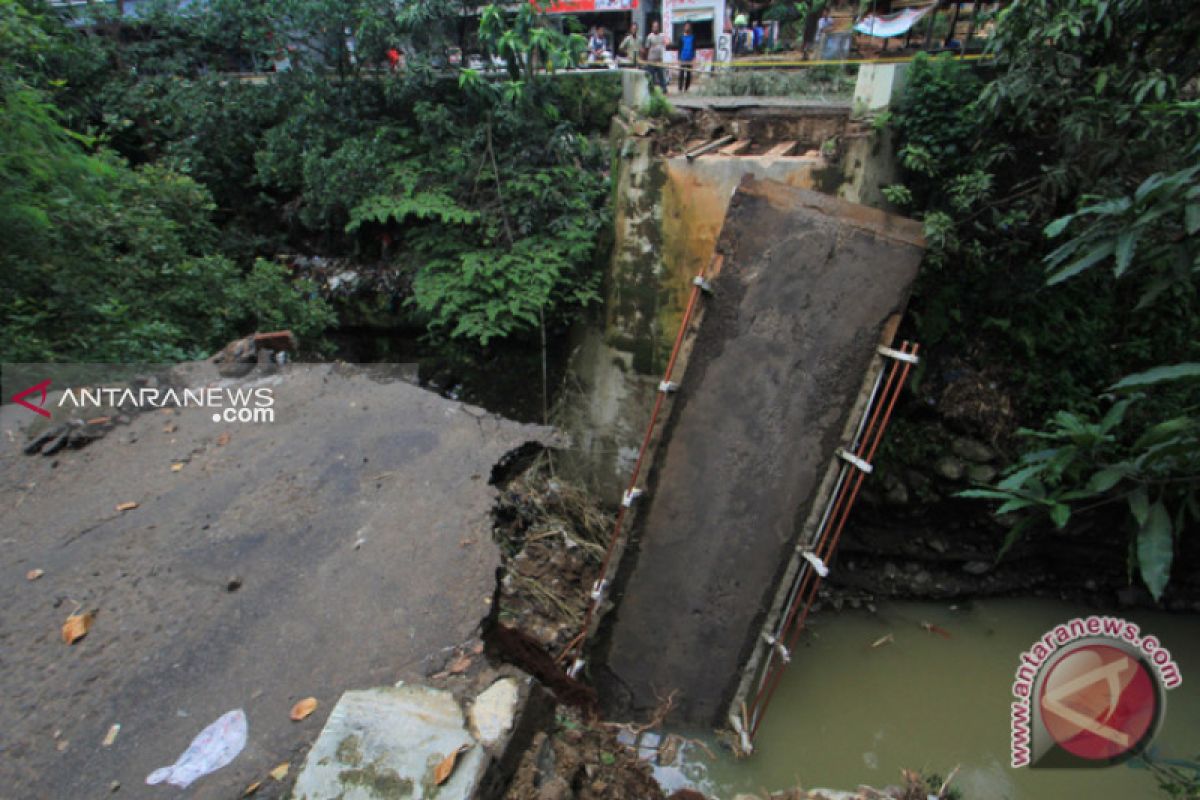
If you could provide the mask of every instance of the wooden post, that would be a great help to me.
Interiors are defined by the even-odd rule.
[[[923,45],[923,50],[929,50],[932,44],[932,40],[934,27],[934,23],[941,5],[940,0],[938,5],[929,13],[927,27]]]
[[[954,3],[954,10],[946,38],[944,42],[944,46],[949,47],[951,41],[954,37],[959,18],[962,2],[959,0]]]

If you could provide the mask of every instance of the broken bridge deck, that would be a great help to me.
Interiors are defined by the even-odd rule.
[[[609,712],[626,715],[651,708],[677,690],[674,721],[719,725],[805,522],[820,499],[824,474],[862,398],[864,376],[877,366],[876,346],[902,313],[923,252],[921,228],[916,222],[783,184],[746,177],[733,197],[716,250],[725,258],[695,335],[682,385],[664,427],[617,589],[617,611],[606,620],[599,639],[603,667],[597,678]]]

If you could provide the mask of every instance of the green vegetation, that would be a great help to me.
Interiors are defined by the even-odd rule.
[[[902,107],[891,121],[907,178],[885,194],[923,218],[930,252],[912,307],[918,335],[926,344],[1006,376],[1019,420],[1048,420],[1044,427],[1017,431],[1023,453],[995,487],[965,492],[965,496],[1003,501],[997,511],[1021,516],[1004,546],[1043,521],[1060,530],[1079,516],[1117,520],[1110,508],[1121,507],[1131,536],[1129,563],[1157,599],[1165,590],[1182,534],[1200,519],[1200,308],[1198,303],[1200,208],[1200,108],[1195,89],[1200,57],[1194,45],[1200,10],[1190,2],[1047,0],[1015,4],[1001,14],[991,46],[996,61],[987,75],[947,58],[920,59],[912,66]]]
[[[6,361],[101,360],[172,360],[203,354],[246,328],[290,324],[302,337],[317,333],[330,321],[323,303],[305,298],[306,286],[291,284],[278,266],[260,261],[243,272],[218,248],[219,232],[212,222],[213,200],[205,186],[165,164],[145,163],[136,167],[105,146],[103,136],[64,125],[65,110],[53,101],[69,91],[54,67],[86,56],[81,49],[54,37],[63,34],[53,23],[10,0],[0,3],[0,40],[5,55],[0,64],[0,143],[0,238],[0,313],[4,322],[0,358]]]
[[[596,244],[607,223],[607,153],[601,138],[620,90],[616,82],[554,75],[540,69],[570,64],[585,47],[581,37],[553,31],[531,6],[509,15],[492,5],[482,11],[480,49],[505,60],[508,74],[446,68],[445,49],[457,43],[462,4],[427,0],[396,5],[378,0],[278,0],[254,5],[221,0],[184,7],[162,2],[137,19],[105,17],[104,5],[79,9],[91,24],[70,29],[42,1],[0,0],[3,198],[0,297],[3,360],[158,360],[197,357],[252,329],[289,326],[311,347],[335,317],[314,286],[274,261],[277,253],[296,252],[348,257],[394,274],[394,303],[440,338],[465,341],[468,347],[561,325],[597,296]],[[234,73],[266,70],[286,58],[289,68],[257,82],[241,82]],[[386,52],[403,46],[408,68],[389,70]]]

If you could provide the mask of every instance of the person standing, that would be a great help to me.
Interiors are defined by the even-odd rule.
[[[666,35],[660,31],[660,24],[657,20],[651,23],[651,31],[645,38],[646,58],[651,84],[658,87],[665,94],[668,88],[667,71],[663,65],[665,56],[665,52],[668,41]]]
[[[679,46],[679,60],[681,69],[679,76],[678,86],[681,93],[688,91],[691,85],[693,65],[695,58],[695,40],[691,23],[685,23]]]
[[[739,12],[735,17],[733,22],[734,26],[734,56],[744,53],[744,36],[748,23],[748,18],[744,12]]]
[[[621,42],[619,48],[619,54],[624,62],[628,63],[635,67],[637,66],[639,59],[640,45],[638,33],[639,33],[637,22],[633,22],[629,31]]]

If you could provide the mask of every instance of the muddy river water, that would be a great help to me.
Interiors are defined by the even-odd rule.
[[[899,769],[908,768],[945,775],[956,766],[961,766],[954,783],[968,800],[1136,800],[1161,797],[1149,772],[1124,765],[1100,769],[1011,769],[1009,763],[1011,689],[1020,654],[1053,627],[1075,617],[1104,612],[1139,624],[1143,634],[1155,634],[1172,654],[1184,681],[1167,693],[1165,721],[1152,747],[1161,757],[1194,758],[1200,755],[1200,616],[1135,611],[1100,612],[1078,605],[1034,599],[996,599],[957,604],[896,603],[880,605],[877,612],[853,611],[817,615],[785,676],[759,733],[753,758],[735,762],[726,748],[713,746],[719,758],[712,762],[690,747],[683,767],[660,770],[659,780],[673,788],[689,785],[725,800],[740,792],[759,792],[797,786],[851,789],[862,783],[878,786],[899,782]],[[932,623],[948,635],[929,632],[922,623]],[[871,644],[890,634],[891,640],[874,648]]]

